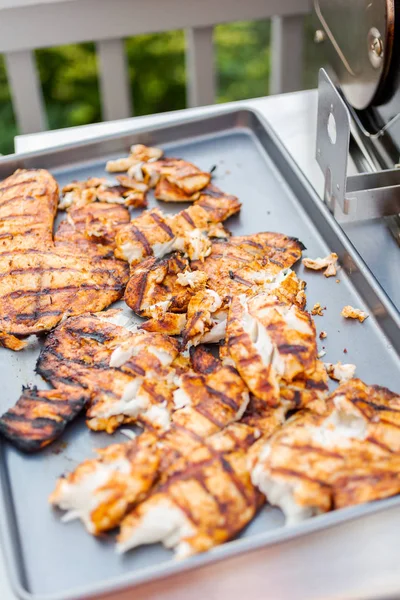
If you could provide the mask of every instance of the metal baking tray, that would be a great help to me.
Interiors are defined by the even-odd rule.
[[[48,168],[62,185],[72,180],[104,175],[105,160],[126,154],[132,143],[161,145],[168,155],[181,156],[208,170],[215,166],[215,183],[224,190],[239,196],[243,204],[242,213],[227,223],[233,234],[248,234],[264,230],[279,231],[299,238],[307,248],[304,254],[313,257],[326,255],[330,251],[337,251],[342,266],[336,278],[327,279],[320,273],[304,273],[301,264],[295,268],[307,281],[308,307],[319,301],[326,309],[324,317],[315,317],[317,328],[327,331],[325,360],[356,363],[358,375],[368,383],[385,385],[395,391],[400,391],[400,316],[329,212],[264,120],[251,110],[239,110],[190,121],[178,121],[167,126],[100,138],[94,141],[0,159],[0,179],[8,176],[17,168]],[[282,512],[266,505],[239,538],[204,554],[180,562],[174,560],[171,553],[158,545],[139,548],[122,557],[115,553],[112,535],[94,540],[78,522],[62,524],[59,515],[48,507],[47,498],[59,476],[93,454],[93,449],[125,438],[117,432],[113,437],[88,431],[82,419],[69,427],[61,440],[36,455],[24,455],[4,441],[0,442],[0,528],[7,566],[14,590],[20,598],[32,600],[66,600],[92,598],[108,593],[114,598],[118,591],[203,566],[198,575],[205,577],[209,563],[258,549],[400,504],[400,497],[343,510],[317,517],[293,527],[285,527]],[[4,411],[17,400],[22,384],[35,383],[43,387],[45,383],[33,373],[39,347],[34,347],[19,354],[0,349],[0,379],[2,383],[0,410]],[[371,316],[364,323],[345,321],[339,314],[346,303],[366,310]],[[165,211],[177,211],[183,207],[161,204]]]

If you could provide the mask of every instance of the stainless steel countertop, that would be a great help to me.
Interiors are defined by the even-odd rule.
[[[141,587],[133,592],[118,595],[118,600],[131,600],[134,594],[135,600],[222,600],[226,598],[237,600],[248,597],[254,600],[277,599],[281,600],[312,599],[400,598],[400,571],[398,565],[400,550],[400,509],[391,509],[386,511],[298,539],[276,545],[266,549],[231,559],[218,565]],[[322,191],[323,179],[314,157],[317,94],[314,90],[224,105],[180,111],[179,116],[201,115],[214,110],[224,110],[241,105],[256,109],[268,120],[316,189]],[[169,114],[135,118],[120,121],[16,137],[16,151],[33,150],[102,134],[127,130],[135,127],[163,123],[173,117]],[[7,582],[5,566],[0,555],[0,600],[16,600]],[[371,244],[363,238],[356,241],[367,250]],[[368,258],[373,261],[377,259],[372,250]],[[117,600],[115,596],[107,596],[108,600]],[[390,286],[398,283],[389,280]]]

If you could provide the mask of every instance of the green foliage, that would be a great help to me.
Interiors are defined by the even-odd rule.
[[[66,127],[101,121],[101,109],[95,48],[93,42],[38,50],[36,55],[50,129]],[[138,36],[125,40],[135,116],[179,109],[186,107],[185,38],[182,30]],[[216,26],[215,31],[215,44],[218,85],[218,103],[267,95],[270,69],[270,20],[253,22],[243,22]],[[0,153],[13,152],[13,139],[17,132],[4,63],[0,56]],[[308,77],[307,84],[314,84],[315,79]],[[313,57],[308,50],[308,58]]]

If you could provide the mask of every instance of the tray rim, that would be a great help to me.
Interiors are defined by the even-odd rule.
[[[354,520],[362,518],[400,505],[400,495],[393,497],[326,513],[292,526],[284,526],[275,530],[254,534],[251,538],[235,539],[204,553],[179,562],[166,561],[160,565],[155,564],[142,569],[137,573],[128,573],[116,576],[100,582],[77,587],[69,592],[58,592],[47,594],[31,592],[22,584],[21,567],[16,556],[19,532],[15,518],[7,519],[8,495],[9,495],[8,472],[3,460],[6,441],[0,438],[0,535],[6,570],[13,592],[23,600],[76,600],[93,599],[112,592],[118,592],[157,580],[196,569],[239,555],[282,543]],[[165,124],[137,127],[121,132],[97,136],[87,140],[58,145],[50,148],[8,155],[0,158],[0,167],[25,160],[43,157],[122,138],[171,130],[176,127],[188,124],[197,124],[220,117],[233,118],[251,114],[266,133],[286,162],[291,171],[313,201],[316,210],[322,215],[352,259],[354,263],[387,311],[389,316],[400,331],[400,314],[347,236],[328,209],[265,117],[256,109],[249,107],[239,107],[232,110],[213,111],[201,117],[181,117]],[[248,123],[236,127],[237,131],[247,130],[256,135]],[[400,359],[400,350],[395,353]],[[380,330],[386,335],[379,323]],[[198,138],[205,137],[201,133]],[[223,128],[217,134],[223,133]],[[185,136],[181,136],[184,143]]]

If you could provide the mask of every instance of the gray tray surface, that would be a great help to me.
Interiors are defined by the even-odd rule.
[[[131,142],[143,141],[162,144],[167,154],[183,157],[208,171],[215,164],[215,184],[239,197],[243,203],[242,213],[226,224],[234,234],[248,234],[260,231],[280,231],[299,238],[306,246],[305,256],[323,256],[332,251],[338,252],[344,265],[336,277],[327,279],[320,273],[305,272],[300,264],[295,269],[307,282],[308,307],[319,301],[326,309],[324,317],[315,317],[318,331],[325,330],[329,336],[319,345],[326,347],[326,361],[351,362],[357,364],[357,375],[369,383],[381,384],[400,392],[399,329],[398,315],[344,236],[267,127],[251,111],[240,111],[158,131],[114,137],[49,154],[37,153],[20,158],[0,161],[0,176],[8,175],[18,165],[49,167],[61,186],[71,180],[104,175],[105,160],[125,154]],[[206,554],[181,563],[174,561],[171,553],[159,546],[143,547],[122,557],[115,554],[112,535],[97,540],[87,534],[79,522],[62,524],[58,513],[49,508],[47,498],[59,476],[93,454],[93,449],[127,439],[117,432],[113,437],[89,432],[82,419],[69,427],[62,440],[39,454],[27,457],[4,442],[1,446],[0,479],[1,484],[0,521],[14,587],[22,598],[82,598],[87,595],[95,598],[103,590],[139,582],[292,536],[302,534],[397,503],[398,499],[342,511],[314,519],[294,528],[283,528],[283,516],[279,510],[266,506],[237,540]],[[4,411],[18,399],[22,384],[45,385],[32,371],[40,348],[38,344],[28,351],[18,354],[0,349],[0,379],[2,383],[0,410]],[[340,312],[345,303],[364,309],[371,315],[363,324],[342,319]],[[168,212],[182,209],[151,200]]]

